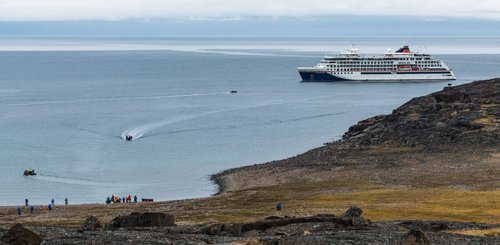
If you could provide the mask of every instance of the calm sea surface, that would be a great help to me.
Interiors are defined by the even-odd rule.
[[[449,82],[407,83],[301,83],[295,67],[314,65],[327,53],[339,52],[352,42],[364,53],[383,53],[387,47],[394,49],[403,44],[411,44],[444,60],[454,71],[458,79],[452,83],[457,84],[500,76],[500,40],[494,37],[458,38],[291,38],[117,38],[48,37],[44,38],[18,37],[0,37],[0,168],[0,205],[23,204],[26,197],[34,204],[46,204],[54,197],[59,204],[66,197],[73,203],[103,202],[110,195],[124,196],[129,194],[161,200],[201,197],[213,194],[217,188],[209,181],[209,175],[225,169],[289,157],[339,138],[351,125],[364,118],[388,113],[411,98],[442,89]],[[33,167],[39,174],[35,177],[23,177],[22,171]],[[122,137],[130,132],[137,139],[127,143]],[[237,89],[237,94],[228,93]]]

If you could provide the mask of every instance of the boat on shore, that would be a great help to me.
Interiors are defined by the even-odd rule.
[[[452,71],[444,62],[429,55],[411,51],[409,46],[404,46],[393,53],[389,48],[383,56],[360,56],[357,49],[353,47],[348,48],[347,51],[335,56],[326,56],[315,67],[297,67],[298,71],[303,81],[403,81],[426,80],[455,80],[456,78]]]

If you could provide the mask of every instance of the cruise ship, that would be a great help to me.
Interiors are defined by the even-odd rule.
[[[313,67],[299,67],[297,68],[303,81],[403,81],[426,80],[454,80],[456,79],[451,69],[445,65],[443,61],[434,58],[430,55],[410,51],[409,46],[405,46],[394,52],[389,49],[383,56],[360,56],[357,49],[353,47],[348,48],[347,51],[335,56],[325,56],[321,62]]]

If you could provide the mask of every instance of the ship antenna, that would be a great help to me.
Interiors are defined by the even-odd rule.
[[[428,47],[424,46],[420,46],[418,49],[418,52],[422,51],[423,53],[423,49],[424,50]]]

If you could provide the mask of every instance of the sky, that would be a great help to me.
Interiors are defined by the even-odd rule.
[[[286,35],[303,36],[370,35],[500,35],[500,0],[417,0],[413,1],[393,0],[316,0],[312,1],[296,0],[0,0],[0,35]]]

